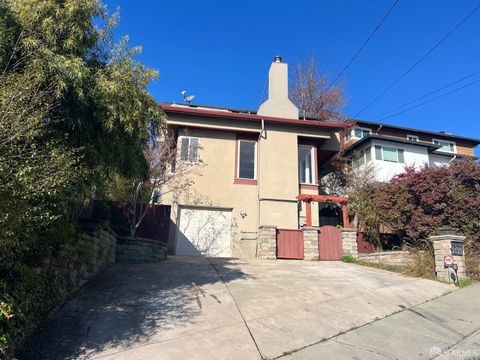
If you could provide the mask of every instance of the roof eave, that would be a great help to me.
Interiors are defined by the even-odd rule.
[[[463,140],[471,142],[475,144],[475,146],[480,144],[480,139],[467,137],[459,135],[444,133],[432,131],[418,129],[400,126],[393,125],[382,123],[372,121],[364,120],[351,119],[350,121],[354,123],[364,124],[368,125],[379,126],[406,131],[422,133],[430,135],[442,137],[452,139],[456,139]]]
[[[365,143],[372,140],[377,140],[398,143],[408,145],[418,146],[425,147],[431,152],[441,148],[442,146],[424,142],[404,140],[399,138],[371,134],[357,141],[341,152],[346,155],[348,154]]]
[[[168,114],[169,113],[186,114],[194,116],[225,118],[245,120],[250,121],[265,121],[290,125],[297,125],[318,127],[336,129],[343,129],[351,125],[349,124],[328,122],[324,122],[309,120],[305,120],[282,118],[266,116],[262,116],[254,114],[237,113],[233,113],[226,111],[205,110],[171,105],[160,105],[162,110]]]

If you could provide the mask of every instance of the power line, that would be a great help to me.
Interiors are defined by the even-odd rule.
[[[480,70],[477,71],[472,73],[457,80],[443,86],[427,93],[421,96],[411,100],[403,104],[383,113],[376,116],[372,117],[372,120],[375,120],[377,118],[383,117],[388,114],[416,102],[436,93],[456,84],[461,82],[476,75],[480,73]]]
[[[419,107],[429,103],[457,92],[463,89],[480,82],[480,79],[473,81],[453,90],[450,91],[444,94],[440,95],[416,105],[399,112],[393,114],[388,116],[386,116],[378,120],[379,121],[380,121],[399,115],[412,110]]]
[[[355,60],[360,54],[366,46],[371,39],[380,28],[393,10],[400,0],[396,0],[393,4],[389,9],[380,22],[364,42],[354,55],[337,76],[330,84],[327,88],[326,91],[330,90],[330,89],[346,71]]]
[[[432,47],[419,59],[389,86],[376,97],[371,101],[360,111],[354,115],[355,118],[361,114],[390,90],[408,74],[418,65],[426,58],[452,34],[460,27],[465,23],[467,19],[471,17],[480,7],[480,3],[471,11],[455,26],[439,41]]]

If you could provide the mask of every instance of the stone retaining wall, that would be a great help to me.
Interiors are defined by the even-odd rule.
[[[399,266],[407,266],[411,259],[411,254],[407,251],[386,251],[384,252],[380,252],[364,254],[360,253],[358,259],[362,261],[366,261],[374,263],[380,263],[388,265]]]
[[[81,235],[77,243],[67,251],[71,256],[70,263],[78,265],[69,270],[70,281],[74,288],[81,286],[87,281],[93,278],[101,270],[114,263],[116,258],[115,253],[117,240],[115,234],[107,224],[91,224],[85,226],[84,231]]]
[[[167,245],[156,240],[134,237],[136,238],[126,237],[118,237],[117,241],[116,256],[117,262],[130,263],[137,263],[156,262],[164,260],[167,258]]]

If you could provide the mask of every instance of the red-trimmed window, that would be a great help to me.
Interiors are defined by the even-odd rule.
[[[257,142],[256,138],[248,135],[238,135],[236,143],[235,175],[234,184],[246,184],[257,185]]]
[[[237,145],[237,172],[236,176],[238,179],[256,180],[256,141],[243,139],[239,139]]]
[[[199,138],[195,137],[184,136],[180,136],[178,139],[179,156],[179,160],[187,162],[195,163],[199,162]]]
[[[314,164],[315,156],[314,150],[314,146],[310,145],[299,145],[298,148],[299,175],[299,184],[315,184]]]

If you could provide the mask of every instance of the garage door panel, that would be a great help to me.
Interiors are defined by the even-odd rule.
[[[176,255],[197,256],[227,257],[231,256],[231,228],[232,220],[231,211],[213,209],[181,208],[178,227],[176,251]]]

